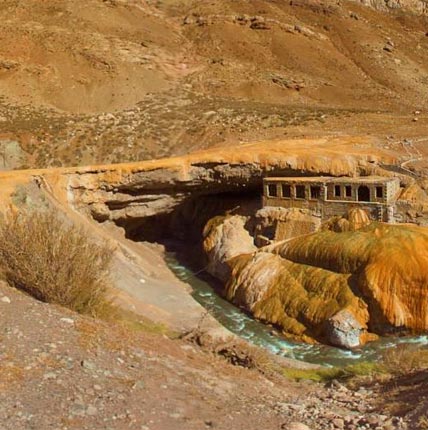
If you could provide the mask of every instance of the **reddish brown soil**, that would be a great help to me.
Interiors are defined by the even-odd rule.
[[[1,428],[5,430],[85,429],[192,430],[213,428],[218,429],[254,430],[259,429],[287,429],[290,422],[305,422],[314,430],[329,429],[337,420],[347,422],[347,429],[365,429],[367,422],[377,423],[380,429],[389,424],[395,429],[405,429],[405,425],[383,407],[384,393],[377,393],[371,389],[349,390],[337,382],[329,388],[317,383],[294,382],[273,372],[262,373],[258,370],[231,365],[225,359],[184,340],[173,340],[159,333],[125,329],[115,323],[107,323],[80,316],[63,308],[39,302],[1,283],[0,288],[0,321],[3,328],[0,346],[0,412]],[[380,405],[377,411],[373,407],[374,399],[379,399]]]
[[[50,2],[6,0],[0,4],[0,146],[3,168],[38,167],[130,161],[180,154],[214,145],[275,138],[332,134],[371,134],[384,138],[389,135],[406,138],[426,135],[428,128],[427,109],[428,55],[427,18],[395,10],[380,12],[353,2],[281,1],[232,1],[216,0],[208,2],[186,0],[162,1],[55,0]],[[415,110],[422,111],[414,122]]]

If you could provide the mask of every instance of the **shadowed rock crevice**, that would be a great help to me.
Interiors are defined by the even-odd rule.
[[[202,239],[202,232],[207,222],[213,217],[227,213],[232,212],[236,214],[249,215],[253,210],[257,210],[261,203],[258,190],[250,190],[243,193],[224,193],[205,195],[189,196],[181,203],[174,208],[169,212],[151,216],[131,219],[122,219],[117,221],[117,224],[125,229],[126,236],[132,240],[141,241],[157,242],[161,243],[168,239],[171,240],[182,241],[186,243],[200,244]]]

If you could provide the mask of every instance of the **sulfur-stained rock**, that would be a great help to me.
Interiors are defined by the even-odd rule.
[[[286,333],[297,339],[311,342],[315,340],[328,342],[328,331],[325,322],[343,309],[348,309],[359,323],[360,330],[365,333],[369,316],[367,307],[362,300],[354,295],[349,285],[349,275],[331,272],[320,268],[297,264],[269,252],[259,252],[254,254],[246,254],[235,257],[228,262],[231,268],[231,275],[225,289],[226,298],[254,315],[257,319],[277,325]]]
[[[331,230],[335,232],[340,232],[355,231],[368,225],[372,222],[371,221],[366,211],[362,209],[358,208],[352,208],[344,217],[334,217],[327,221],[322,227],[323,230]]]
[[[396,329],[423,332],[428,329],[428,273],[426,269],[428,262],[428,229],[410,225],[393,225],[372,223],[355,231],[336,232],[329,230],[303,236],[263,248],[256,252],[250,247],[249,252],[239,251],[238,241],[234,240],[233,258],[227,259],[228,240],[220,240],[222,220],[217,220],[217,235],[212,236],[208,245],[213,241],[221,245],[222,280],[228,278],[224,292],[227,299],[253,314],[255,318],[275,325],[293,337],[310,342],[316,340],[347,348],[353,348],[377,337],[373,334],[388,334]],[[215,251],[211,256],[211,264],[215,267],[217,256]],[[357,222],[365,221],[358,213]],[[229,270],[223,270],[227,263]]]
[[[428,274],[426,267],[428,260],[428,229],[411,225],[393,225],[373,223],[368,226],[354,232],[335,233],[330,231],[321,231],[302,240],[298,238],[277,248],[278,254],[297,263],[323,268],[337,273],[350,274],[349,282],[355,293],[362,297],[369,307],[371,329],[380,334],[385,333],[394,328],[404,327],[412,330],[423,331],[428,329]]]
[[[360,229],[370,224],[372,222],[371,221],[366,211],[362,209],[358,208],[353,208],[355,209],[351,209],[348,213],[347,218],[349,222],[349,228],[351,231],[355,231]]]

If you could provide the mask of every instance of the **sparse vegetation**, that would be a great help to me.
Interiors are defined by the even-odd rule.
[[[115,314],[115,321],[128,331],[135,332],[142,332],[157,335],[164,335],[170,338],[174,339],[179,337],[179,333],[174,331],[169,328],[164,324],[154,322],[149,319],[128,310],[120,308]]]
[[[226,343],[220,343],[214,348],[214,352],[225,359],[232,364],[238,366],[251,369],[256,369],[264,374],[268,374],[275,373],[278,369],[278,367],[267,351],[261,348],[253,346],[245,341],[237,340],[233,340]]]
[[[110,308],[107,291],[109,283],[109,277],[108,272],[112,254],[108,246],[95,243],[88,239],[87,235],[82,229],[66,223],[52,210],[44,211],[23,211],[16,214],[8,214],[0,224],[0,268],[4,277],[9,284],[28,293],[39,300],[50,303],[62,305],[78,312],[95,316],[100,316]]]
[[[303,369],[289,368],[283,369],[283,375],[291,379],[300,380],[310,380],[318,382],[327,382],[334,379],[341,380],[349,380],[357,378],[381,379],[408,375],[428,368],[428,349],[421,349],[414,345],[404,344],[387,349],[377,362],[369,362],[365,361],[343,367],[337,367],[313,369]]]
[[[370,376],[370,377],[383,372],[382,368],[379,364],[371,362],[362,362],[342,367],[337,367],[313,369],[307,369],[287,368],[283,369],[283,375],[291,379],[300,380],[310,380],[318,382],[327,382],[334,379],[341,380],[348,380],[357,377],[365,377]]]
[[[407,375],[418,370],[423,370],[428,368],[428,349],[422,349],[415,345],[402,344],[392,348],[390,348],[383,353],[382,360],[382,365],[386,372],[395,376]]]

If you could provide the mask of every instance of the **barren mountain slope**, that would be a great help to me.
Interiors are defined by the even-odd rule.
[[[53,0],[49,2],[6,0],[0,3],[0,163],[2,168],[50,166],[131,161],[180,154],[222,143],[295,136],[347,133],[364,134],[368,132],[383,137],[393,133],[400,138],[425,135],[428,124],[423,112],[427,105],[428,57],[428,17],[400,9],[379,10],[353,2],[285,1],[151,1]],[[422,110],[417,122],[412,122],[414,110]]]

